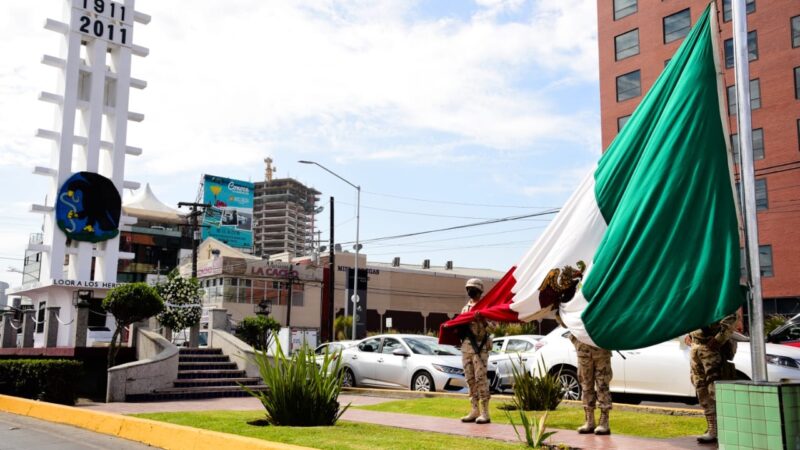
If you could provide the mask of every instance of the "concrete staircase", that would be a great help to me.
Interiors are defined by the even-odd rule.
[[[250,390],[262,390],[266,389],[259,377],[246,377],[246,372],[238,369],[235,363],[230,361],[229,357],[223,354],[221,349],[211,348],[206,349],[190,348],[180,348],[179,355],[178,379],[174,381],[173,387],[165,389],[158,389],[146,394],[126,395],[126,402],[160,401],[202,399],[224,397],[246,397],[250,395],[238,385],[247,385]]]

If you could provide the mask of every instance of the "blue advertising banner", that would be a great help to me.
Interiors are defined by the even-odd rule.
[[[253,213],[254,183],[210,175],[204,175],[203,184],[203,202],[212,205],[207,209],[203,218],[202,239],[212,237],[234,248],[251,249],[253,244]]]

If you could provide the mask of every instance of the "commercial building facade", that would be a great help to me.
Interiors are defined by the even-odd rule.
[[[314,328],[324,330],[323,320],[327,320],[326,308],[329,277],[326,259],[316,263],[309,259],[299,259],[291,264],[266,260],[244,254],[217,241],[207,240],[199,248],[198,277],[204,290],[204,307],[226,308],[234,322],[255,314],[259,303],[266,301],[270,302],[271,316],[285,327],[290,315],[291,327]],[[466,301],[464,286],[467,279],[474,277],[482,278],[488,291],[504,273],[486,269],[456,268],[449,264],[435,268],[427,264],[416,265],[368,262],[362,253],[359,257],[359,268],[367,274],[367,287],[362,300],[366,307],[366,326],[363,332],[372,333],[392,330],[416,333],[438,331],[439,325],[458,314]],[[355,260],[354,253],[340,252],[335,255],[336,267],[334,273],[334,315],[344,314],[345,299],[351,296],[346,280]],[[188,265],[181,265],[181,272],[189,271]],[[290,295],[292,300],[290,313],[288,306]]]
[[[800,214],[800,2],[793,0],[746,0],[753,138],[760,253],[765,314],[800,314]],[[598,0],[598,27],[602,144],[607,148],[662,71],[708,4],[708,0],[681,0],[659,1],[637,0]],[[723,68],[727,109],[724,113],[734,152],[739,151],[736,142],[737,125],[730,0],[716,0],[720,27],[720,62]]]

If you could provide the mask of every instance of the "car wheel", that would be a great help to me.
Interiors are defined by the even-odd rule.
[[[420,372],[414,376],[411,386],[411,390],[418,391],[427,392],[431,392],[435,391],[435,385],[433,380],[431,376],[426,372]]]
[[[569,400],[581,400],[581,387],[578,378],[577,373],[574,369],[567,367],[563,367],[558,371],[554,371],[562,385],[564,391],[563,398]]]
[[[356,383],[354,374],[349,368],[345,368],[343,371],[342,382],[342,386],[345,387],[356,387]]]

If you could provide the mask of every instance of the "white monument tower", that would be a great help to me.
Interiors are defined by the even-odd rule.
[[[58,34],[62,41],[60,56],[44,55],[41,62],[58,70],[58,84],[54,92],[41,92],[39,99],[54,104],[57,110],[54,128],[37,130],[37,136],[53,142],[50,166],[34,168],[34,173],[46,177],[51,187],[47,198],[54,199],[54,205],[32,205],[31,211],[46,216],[43,244],[30,245],[28,249],[42,252],[40,282],[13,290],[17,294],[31,298],[36,311],[46,308],[45,313],[37,312],[37,319],[49,322],[35,337],[36,346],[84,346],[86,336],[76,332],[76,320],[81,321],[76,303],[104,297],[106,291],[115,285],[118,260],[133,257],[119,252],[119,227],[133,224],[136,220],[121,215],[120,201],[123,188],[138,188],[140,184],[124,180],[126,155],[141,155],[141,149],[126,145],[128,121],[141,122],[145,116],[128,110],[130,88],[144,89],[147,82],[130,77],[132,56],[147,56],[149,50],[134,44],[134,23],[148,24],[150,17],[135,10],[135,0],[63,0],[63,21],[47,19],[45,28]],[[107,317],[107,325],[113,330],[113,318]]]

